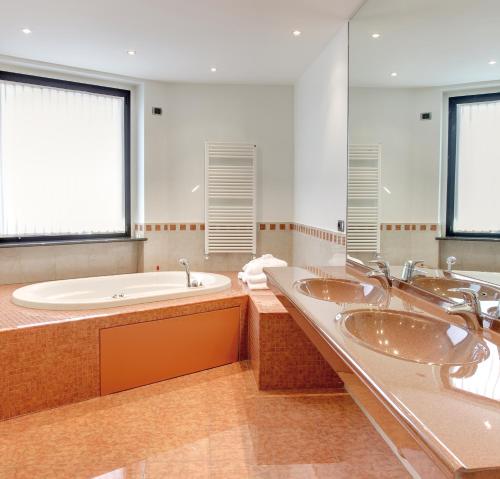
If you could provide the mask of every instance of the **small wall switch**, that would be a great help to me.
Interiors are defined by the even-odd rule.
[[[162,113],[162,108],[158,107],[153,107],[152,110],[152,114],[155,115],[160,115],[161,117]]]
[[[338,225],[337,223],[338,231],[340,232],[344,232],[345,228],[345,224],[344,220],[338,220]]]
[[[420,119],[423,120],[431,120],[432,118],[432,113],[430,112],[425,112],[420,114]]]

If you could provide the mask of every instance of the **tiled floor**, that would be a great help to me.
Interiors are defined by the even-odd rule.
[[[102,479],[295,478],[300,479],[319,478],[405,478],[409,476],[349,396],[345,394],[262,393],[257,391],[253,376],[243,362],[125,392],[14,419],[0,423],[0,478],[58,479],[97,478]]]

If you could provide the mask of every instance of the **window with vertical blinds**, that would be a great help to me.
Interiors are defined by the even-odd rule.
[[[10,73],[0,71],[0,238],[1,242],[130,236],[130,172],[129,149],[130,91]]]
[[[477,237],[500,236],[500,218],[496,212],[498,203],[498,179],[500,175],[500,152],[498,139],[500,128],[500,92],[489,94],[472,95],[449,98],[449,139],[447,210],[447,236],[466,236]]]

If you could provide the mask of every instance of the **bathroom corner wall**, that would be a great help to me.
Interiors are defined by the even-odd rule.
[[[204,202],[205,191],[204,170],[205,141],[219,141],[253,143],[257,145],[257,219],[258,223],[257,254],[271,253],[290,262],[292,257],[292,234],[289,226],[293,218],[294,133],[293,128],[293,86],[190,84],[173,84],[147,81],[144,85],[144,176],[145,180],[144,223],[144,235],[149,239],[145,245],[143,267],[145,271],[160,269],[178,269],[178,258],[184,256],[189,258],[193,269],[208,271],[238,271],[252,256],[248,254],[214,254],[205,260],[204,247],[204,232],[201,228],[205,221]],[[162,107],[162,116],[151,115],[152,107]]]
[[[341,264],[345,263],[345,237],[338,229],[337,221],[346,219],[347,170],[348,60],[348,29],[347,22],[330,42],[319,56],[306,70],[295,84],[295,147],[294,210],[295,223],[303,226],[304,230],[294,231],[294,264],[305,266],[314,265]],[[334,237],[340,238],[340,242],[326,240],[324,235]]]

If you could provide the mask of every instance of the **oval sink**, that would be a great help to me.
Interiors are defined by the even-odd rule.
[[[371,311],[367,310],[359,310],[339,315],[346,333],[365,346],[383,354],[414,362],[438,365],[461,365],[481,362],[489,356],[489,349],[479,336],[470,331],[455,325],[420,314],[388,310]]]
[[[492,287],[471,281],[466,280],[442,278],[418,277],[412,280],[411,284],[425,290],[442,297],[452,299],[459,301],[463,301],[463,295],[459,293],[451,291],[449,290],[456,288],[469,288],[475,290],[482,301],[500,301],[500,290]]]
[[[341,303],[361,303],[376,304],[385,298],[386,294],[383,289],[367,283],[362,283],[350,280],[326,278],[311,278],[300,280],[295,283],[295,288],[301,293],[316,299]]]

